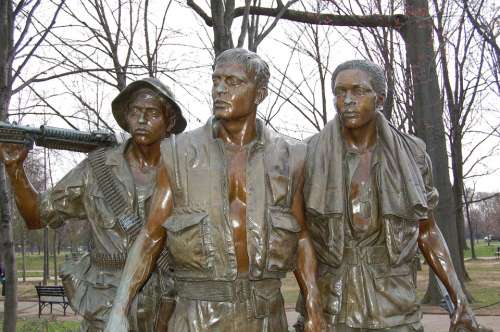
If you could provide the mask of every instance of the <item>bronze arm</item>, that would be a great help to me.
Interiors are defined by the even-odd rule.
[[[441,281],[447,290],[455,306],[455,311],[452,316],[451,322],[450,331],[492,331],[482,327],[478,324],[470,307],[454,268],[448,248],[441,232],[436,224],[433,215],[428,218],[419,222],[419,234],[418,241],[419,247],[430,267]]]
[[[292,205],[292,213],[301,226],[301,231],[299,236],[298,257],[297,267],[294,272],[295,277],[298,283],[304,298],[304,302],[307,313],[308,320],[305,324],[305,331],[323,331],[325,327],[322,312],[321,299],[316,281],[317,261],[315,255],[313,246],[308,232],[306,227],[304,210],[303,185],[304,181],[303,170],[299,177],[299,185],[294,195]]]
[[[39,193],[35,189],[30,182],[24,170],[23,163],[27,156],[29,150],[25,146],[17,144],[0,144],[0,152],[1,158],[5,165],[6,171],[9,176],[13,190],[16,204],[20,213],[25,221],[27,228],[31,230],[43,228],[43,225],[40,219],[38,200]]]
[[[106,328],[108,332],[128,331],[128,327],[127,314],[131,303],[141,287],[145,283],[155,267],[157,260],[166,240],[166,233],[162,225],[172,212],[173,206],[173,198],[169,178],[165,166],[160,165],[158,170],[157,179],[157,185],[152,199],[152,203],[149,215],[145,226],[134,243],[128,255],[126,263],[114,302],[113,308],[110,315]]]

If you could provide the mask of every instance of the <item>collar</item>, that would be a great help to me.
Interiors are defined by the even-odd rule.
[[[127,141],[107,151],[106,152],[106,159],[105,164],[108,165],[112,165],[116,166],[120,165],[123,161],[125,157],[125,152],[127,148],[131,143],[131,139],[130,137]]]
[[[256,136],[254,140],[250,144],[260,145],[261,146],[265,146],[266,141],[268,140],[269,133],[262,120],[257,118],[256,121]],[[213,116],[211,116],[205,125],[205,130],[210,132],[211,137],[215,140],[221,140],[218,137],[218,120]]]

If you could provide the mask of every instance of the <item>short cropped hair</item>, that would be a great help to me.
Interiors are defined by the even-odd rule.
[[[332,90],[334,89],[335,81],[337,76],[341,71],[348,70],[360,70],[368,74],[372,86],[377,95],[386,95],[386,80],[385,76],[384,71],[382,67],[370,61],[366,60],[351,60],[343,63],[337,66],[332,75]]]
[[[269,67],[267,63],[257,54],[242,48],[232,48],[224,51],[217,56],[215,60],[214,69],[216,65],[227,64],[225,63],[234,64],[240,64],[244,66],[247,74],[253,75],[255,81],[258,88],[267,88],[270,76]]]

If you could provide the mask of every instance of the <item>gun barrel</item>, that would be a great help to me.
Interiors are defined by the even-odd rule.
[[[0,122],[0,142],[8,143],[23,144],[32,147],[34,142],[39,146],[50,148],[80,152],[89,152],[97,148],[117,145],[118,143],[114,134],[101,131],[87,132],[76,130],[67,129],[45,126],[39,128],[35,128],[27,126],[21,126]]]

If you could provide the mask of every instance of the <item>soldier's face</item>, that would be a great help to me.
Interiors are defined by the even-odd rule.
[[[334,102],[338,113],[340,114],[342,125],[347,128],[362,128],[372,121],[375,117],[377,103],[383,102],[383,97],[377,95],[373,88],[368,74],[363,71],[356,69],[350,69],[339,72],[335,80],[333,89],[334,95]]]
[[[245,67],[240,64],[223,63],[216,65],[212,76],[213,84],[212,90],[213,106],[213,113],[217,119],[230,120],[237,120],[245,117],[251,113],[256,111],[256,107],[260,100],[257,100],[258,90],[254,78],[246,72]]]
[[[129,131],[135,143],[141,145],[150,145],[155,143],[165,137],[167,126],[167,120],[165,114],[162,109],[161,101],[152,94],[146,92],[138,95],[129,105],[129,109],[127,114],[127,118]],[[171,114],[171,112],[166,113]]]

